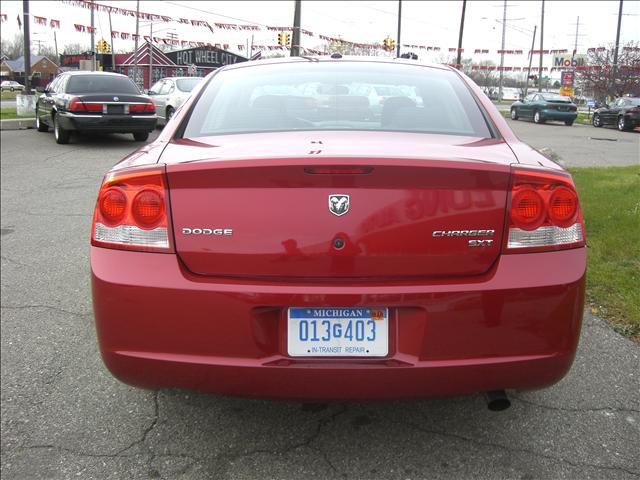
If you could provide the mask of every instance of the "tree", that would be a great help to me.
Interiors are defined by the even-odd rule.
[[[90,50],[90,47],[88,46],[83,45],[79,43],[73,43],[65,45],[63,52],[63,54],[68,55],[74,55],[81,54]]]
[[[55,48],[47,45],[40,46],[40,47],[38,51],[38,55],[44,56],[57,65],[59,65],[60,61],[58,56],[56,54]]]
[[[614,71],[614,45],[598,49],[591,50],[588,55],[586,68],[576,70],[577,83],[582,87],[583,91],[593,95],[597,99],[601,100],[608,96],[621,96],[625,94],[630,94],[634,96],[640,96],[640,52],[639,43],[631,41],[619,47],[618,58],[618,67]]]
[[[11,60],[15,60],[23,55],[23,49],[24,37],[22,33],[17,33],[12,40],[8,40],[2,39],[0,43],[0,50],[2,54],[6,55]]]

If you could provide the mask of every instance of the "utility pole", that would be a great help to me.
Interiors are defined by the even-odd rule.
[[[580,25],[579,19],[579,15],[577,18],[576,27],[575,40],[573,53],[572,58],[573,61],[577,52],[578,41],[579,33],[579,23]]]
[[[30,94],[31,61],[30,60],[30,25],[29,4],[29,0],[23,0],[23,31],[24,35],[23,46],[24,54],[25,94]]]
[[[463,35],[465,16],[466,4],[466,0],[463,0],[461,19],[459,33],[458,49],[457,56],[456,64],[461,66],[462,44]],[[504,36],[503,38],[503,44],[504,42]],[[503,29],[504,32],[504,26]]]
[[[111,46],[112,66],[112,71],[115,72],[116,70],[115,54],[115,50],[113,40],[113,33],[112,26],[111,11],[109,11],[109,19],[110,41]]]
[[[396,57],[399,58],[400,57],[401,41],[401,16],[402,4],[402,0],[399,0],[398,5],[398,23],[397,36],[396,53]]]
[[[54,41],[56,57],[56,59],[59,63],[59,57],[57,39],[56,31],[55,28],[53,32],[54,36]]]
[[[149,53],[149,84],[148,86],[149,90],[152,86],[153,82],[153,23],[151,23],[150,26],[150,30]]]
[[[526,74],[525,79],[525,88],[524,95],[526,98],[528,91],[529,81],[529,77],[531,70],[532,61],[533,55],[533,50],[535,46],[535,41],[537,29],[537,25],[535,25],[533,35],[531,49],[529,56],[529,67]]]
[[[301,0],[295,0],[294,17],[292,37],[292,43],[290,52],[290,56],[300,56],[301,44],[301,34],[300,30],[301,22]]]
[[[621,23],[623,7],[623,0],[620,0],[619,7],[618,19],[616,39],[614,50],[614,56],[612,73],[611,80],[611,85],[615,95],[615,83],[617,75],[618,63],[618,57],[619,43],[621,27]]]
[[[503,20],[502,24],[503,28],[502,32],[502,36],[501,51],[502,49],[501,57],[499,73],[499,82],[498,101],[502,101],[503,93],[503,89],[504,59],[505,40],[506,28],[507,1],[508,0],[504,0],[503,15]]]
[[[138,77],[138,56],[137,56],[139,37],[139,0],[137,0],[136,11],[136,34],[134,44],[134,83],[139,86]]]
[[[545,0],[542,0],[541,19],[541,25],[540,48],[539,72],[538,79],[538,91],[541,92],[542,90],[542,83],[543,61],[543,48],[544,16],[544,12]]]
[[[91,29],[90,40],[91,44],[92,64],[92,71],[96,71],[96,59],[95,40],[94,17],[94,9],[93,0],[91,0],[91,10],[90,14],[91,22]]]

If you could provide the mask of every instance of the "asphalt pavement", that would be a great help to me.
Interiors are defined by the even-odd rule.
[[[269,479],[497,479],[640,479],[640,348],[587,312],[575,365],[566,378],[547,390],[514,393],[512,407],[504,412],[489,412],[481,396],[406,402],[305,406],[295,403],[238,399],[175,390],[147,391],[129,387],[112,378],[101,362],[96,341],[91,308],[88,251],[93,207],[103,172],[139,145],[128,135],[73,139],[70,145],[56,145],[52,135],[29,130],[1,132],[1,349],[1,475],[3,479]],[[554,132],[578,131],[578,127],[541,126],[519,122],[517,127],[536,140],[543,128],[551,142],[563,143]],[[609,149],[612,162],[629,162],[622,149]],[[638,134],[626,133],[631,142],[638,142]],[[619,135],[614,130],[597,135]]]
[[[543,149],[544,154],[566,166],[573,167],[611,166],[640,165],[640,133],[633,131],[620,132],[614,127],[605,127],[597,128],[590,125],[575,124],[569,127],[559,122],[550,122],[543,124],[536,124],[527,120],[515,120],[507,119],[509,125],[520,139],[538,149]]]

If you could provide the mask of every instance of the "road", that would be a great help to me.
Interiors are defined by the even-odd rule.
[[[619,166],[640,164],[640,135],[637,131],[631,132],[621,132],[612,127],[596,128],[590,125],[573,124],[570,128],[559,122],[551,122],[544,124],[535,124],[529,121],[507,119],[508,123],[519,138],[537,149],[543,149],[545,153],[566,166],[573,167],[604,166]]]
[[[137,145],[129,136],[116,135],[56,146],[51,135],[32,130],[1,132],[1,292],[2,296],[1,345],[1,474],[3,479],[250,479],[254,478],[355,479],[540,479],[640,479],[640,460],[637,449],[640,438],[640,348],[587,313],[576,361],[568,377],[548,390],[515,393],[511,409],[500,413],[488,411],[481,396],[423,401],[319,406],[220,397],[176,390],[146,391],[132,388],[113,379],[100,361],[93,324],[89,285],[88,248],[93,206],[103,172]],[[554,131],[574,130],[563,127],[540,127]]]

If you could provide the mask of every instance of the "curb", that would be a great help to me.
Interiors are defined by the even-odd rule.
[[[13,130],[30,129],[35,128],[35,118],[24,118],[20,119],[9,119],[0,121],[0,130]]]

